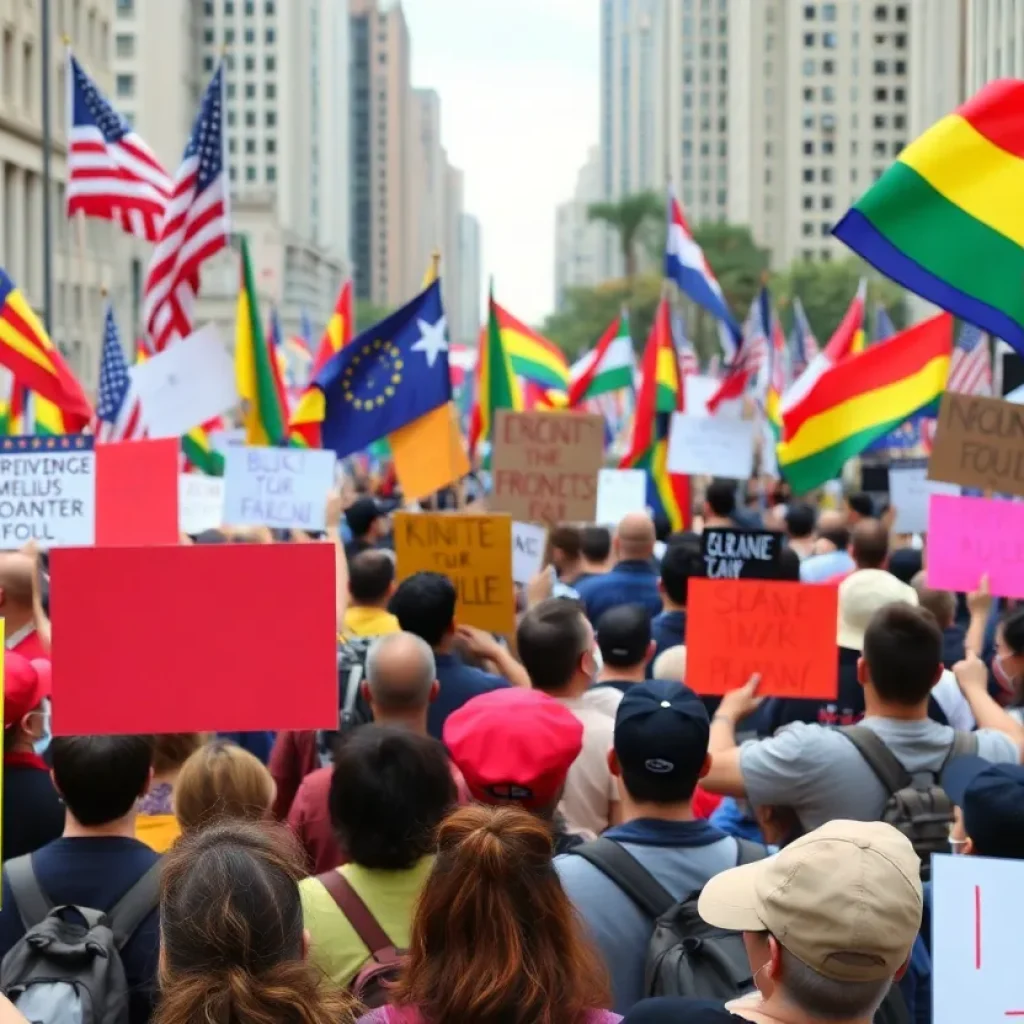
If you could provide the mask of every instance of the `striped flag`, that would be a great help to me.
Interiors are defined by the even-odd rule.
[[[157,241],[166,208],[172,194],[171,179],[150,148],[109,103],[68,50],[68,105],[70,120],[67,165],[67,212],[69,217],[80,211],[86,216],[118,222],[126,233],[151,242]]]
[[[722,402],[742,398],[751,382],[757,381],[759,394],[763,396],[767,388],[767,381],[762,370],[769,367],[771,319],[770,300],[766,287],[762,287],[752,302],[743,330],[742,342],[732,363],[727,369],[717,391],[707,402],[707,410],[713,415]]]
[[[222,63],[207,87],[175,180],[173,191],[147,275],[144,298],[144,319],[152,350],[158,352],[192,333],[194,306],[200,283],[200,267],[204,262],[227,246],[229,241],[229,196],[224,145],[224,67]]]
[[[143,436],[140,404],[137,397],[132,396],[132,383],[126,359],[120,341],[112,305],[108,303],[105,319],[104,335],[101,358],[95,420],[93,426],[97,441],[106,442],[127,441]]]
[[[814,334],[799,296],[795,296],[793,300],[793,326],[790,338],[790,344],[792,351],[792,369],[794,377],[799,376],[817,356],[820,350],[818,342]]]
[[[993,391],[992,368],[987,334],[971,323],[963,323],[952,355],[947,390],[965,394],[991,397]]]

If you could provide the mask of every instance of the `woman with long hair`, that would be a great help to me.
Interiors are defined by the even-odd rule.
[[[160,999],[152,1024],[350,1024],[354,1015],[352,997],[332,984],[308,959],[309,935],[304,931],[298,883],[303,874],[301,855],[293,838],[284,826],[235,820],[184,834],[167,855],[162,879]]]
[[[439,827],[436,859],[417,906],[407,964],[389,1005],[362,1017],[360,1024],[588,1024],[611,1024],[621,1018],[602,1009],[610,1003],[609,979],[599,956],[585,937],[552,864],[552,831],[542,820],[520,809],[467,806],[452,813]]]

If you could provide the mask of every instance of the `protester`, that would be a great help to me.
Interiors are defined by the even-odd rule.
[[[360,1024],[401,1024],[413,1020],[436,1022],[500,1021],[504,1024],[613,1024],[620,1018],[601,1009],[608,1004],[608,980],[597,955],[584,936],[552,866],[551,834],[541,821],[520,809],[469,807],[458,810],[443,822],[439,831],[437,859],[416,912],[408,963],[393,998],[394,1006],[377,1010],[363,1017]]]
[[[934,615],[943,634],[943,663],[947,669],[952,669],[954,665],[965,658],[966,654],[964,643],[965,631],[955,622],[956,610],[956,595],[950,591],[934,590],[928,587],[925,571],[919,571],[913,578],[911,583],[918,595],[919,604]]]
[[[658,588],[662,604],[662,611],[652,619],[651,630],[655,645],[655,658],[668,648],[686,644],[686,609],[690,579],[703,575],[703,568],[699,552],[689,544],[670,542],[661,561]]]
[[[348,986],[375,951],[361,937],[342,907],[351,903],[353,891],[398,950],[408,948],[413,911],[433,863],[433,837],[438,825],[457,800],[448,755],[439,742],[397,727],[372,724],[357,728],[338,745],[329,796],[330,817],[340,845],[351,859],[344,865],[300,883],[305,926],[311,937],[311,954],[318,967],[338,985]]]
[[[662,611],[662,604],[657,585],[658,576],[653,561],[656,538],[654,523],[646,512],[629,513],[619,524],[613,545],[616,558],[615,568],[603,575],[578,582],[576,588],[592,623],[596,622],[606,610],[621,604],[637,604],[643,606],[651,619]]]
[[[741,848],[737,841],[694,817],[692,801],[698,781],[708,770],[709,719],[706,710],[695,693],[676,683],[654,680],[632,686],[623,697],[616,714],[611,769],[619,789],[623,823],[606,831],[601,839],[614,842],[666,891],[666,901],[660,912],[700,888],[714,874],[765,853],[765,848]],[[653,931],[655,915],[637,903],[601,869],[584,856],[597,845],[577,848],[555,862],[564,887],[601,951],[612,978],[613,1008],[622,1014],[645,995],[644,970],[647,945]]]
[[[992,661],[993,674],[1007,701],[1015,705],[1014,714],[1020,714],[1017,707],[1021,702],[1024,673],[1024,607],[1011,610],[999,621],[995,631],[994,654]],[[978,637],[980,620],[987,614],[983,601],[972,610],[972,623],[964,643],[968,650],[980,653],[981,644],[971,636]],[[978,596],[972,595],[976,602]]]
[[[81,907],[107,913],[139,882],[142,901],[148,900],[151,910],[130,933],[120,953],[129,989],[128,1024],[146,1024],[154,1006],[159,945],[157,853],[135,838],[137,803],[150,786],[152,754],[149,738],[137,736],[56,737],[52,744],[53,780],[67,811],[63,835],[24,858],[4,863],[0,918],[0,960],[7,955],[30,927],[40,922],[43,915],[35,913],[31,889],[33,876],[49,907]],[[29,864],[30,875],[22,876]]]
[[[652,678],[675,680],[682,683],[686,682],[686,664],[687,654],[685,645],[678,645],[666,649],[654,659],[652,666]]]
[[[648,672],[655,650],[650,620],[644,608],[637,605],[620,605],[604,613],[596,626],[595,632],[602,663],[593,684],[583,696],[583,702],[613,718],[624,693],[632,686],[648,678]]]
[[[173,794],[174,812],[182,832],[194,831],[225,819],[260,821],[270,818],[274,797],[274,782],[268,770],[256,757],[229,741],[217,739],[203,745],[189,757],[179,771]]]
[[[366,550],[355,556],[349,566],[349,589],[350,601],[344,616],[344,637],[372,637],[395,632],[400,629],[396,617],[387,610],[388,603],[395,590],[395,564],[393,552],[379,550]]]
[[[816,522],[816,513],[813,507],[805,503],[799,503],[788,506],[785,516],[785,524],[788,546],[797,554],[801,561],[810,557],[814,552],[815,540],[814,533]]]
[[[573,582],[578,583],[593,576],[604,574],[609,570],[612,544],[611,534],[607,527],[595,525],[582,526],[580,533],[580,542],[581,560],[580,571]]]
[[[853,571],[855,567],[853,560],[848,551],[850,536],[843,513],[835,510],[825,510],[819,514],[816,532],[817,536],[810,556],[800,563],[800,579],[805,582],[818,583],[844,575]]]
[[[526,671],[504,647],[488,635],[468,627],[455,625],[456,595],[455,585],[446,576],[431,572],[420,572],[409,577],[398,586],[390,606],[402,629],[422,638],[433,649],[440,692],[429,708],[428,731],[433,738],[441,738],[446,717],[473,697],[509,685],[530,686]],[[493,663],[500,674],[496,675],[465,664],[456,651],[457,636],[476,655]]]
[[[902,547],[891,551],[885,568],[900,581],[909,585],[913,584],[913,578],[922,571],[923,563],[922,551],[911,547]]]
[[[517,647],[533,687],[555,698],[578,718],[583,726],[583,748],[569,771],[561,808],[570,831],[588,836],[597,835],[617,818],[619,796],[608,767],[608,752],[612,746],[613,721],[607,714],[591,707],[583,698],[597,672],[593,629],[576,602],[553,598],[542,602],[524,614],[517,629]]]
[[[851,528],[855,526],[861,521],[873,519],[875,515],[874,501],[870,495],[864,492],[857,492],[847,496],[845,503],[847,522]]]
[[[162,951],[161,996],[153,1024],[268,1024],[346,1024],[353,1020],[355,1004],[349,995],[327,981],[309,958],[309,936],[305,933],[298,881],[303,876],[299,858],[287,831],[279,826],[231,821],[188,835],[167,856],[163,874],[161,910]]]
[[[49,624],[41,607],[38,583],[38,571],[35,554],[23,552],[0,552],[0,616],[4,621],[4,646],[7,651],[13,652],[30,661],[36,659],[49,659],[50,652]]]
[[[18,653],[7,650],[3,664],[4,714],[2,817],[2,856],[5,861],[34,851],[60,836],[64,827],[64,808],[50,778],[50,768],[43,758],[51,743],[50,708],[51,671],[48,659],[30,661]]]
[[[582,573],[582,541],[580,529],[576,525],[560,524],[552,529],[547,543],[550,555],[550,563],[554,568],[560,582],[571,586]]]
[[[735,528],[736,524],[734,518],[736,507],[736,487],[734,481],[721,479],[713,479],[706,488],[702,510],[704,528]]]
[[[758,706],[756,677],[725,695],[711,725],[712,768],[702,785],[711,791],[746,798],[754,805],[791,807],[806,832],[836,818],[880,821],[890,794],[850,738],[842,732],[817,724],[796,722],[769,738],[736,746],[736,724]],[[864,690],[865,716],[858,725],[874,733],[911,776],[929,772],[936,780],[955,747],[956,731],[929,719],[929,695],[942,674],[940,630],[929,612],[897,602],[875,612],[863,636],[863,654],[856,671]],[[1019,763],[1024,745],[1024,727],[1007,715],[987,693],[984,667],[978,660],[958,666],[957,679],[981,728],[974,735],[977,753],[988,761]]]
[[[140,802],[136,824],[136,837],[158,853],[165,853],[180,835],[180,826],[174,813],[173,800],[173,791],[182,767],[192,754],[202,746],[205,738],[201,733],[173,733],[154,736],[152,740],[153,772],[152,784],[145,797]]]
[[[1024,860],[1024,767],[1011,764],[993,765],[977,757],[961,757],[953,760],[945,768],[942,778],[943,787],[956,806],[956,814],[950,837],[952,852],[956,854],[1019,860]]]
[[[570,769],[583,747],[583,726],[576,716],[559,702],[538,691],[515,688],[496,691],[476,697],[450,716],[445,726],[444,741],[474,800],[496,806],[520,805],[546,823],[553,833],[555,853],[567,852],[583,840],[567,831],[563,817],[557,810]]]
[[[352,539],[345,545],[345,554],[350,564],[359,553],[383,546],[389,534],[388,517],[373,497],[360,497],[353,501],[345,511],[345,520]]]

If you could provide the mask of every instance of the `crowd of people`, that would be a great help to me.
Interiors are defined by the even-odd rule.
[[[5,620],[4,725],[0,1012],[14,1024],[391,1024],[627,1024],[750,1021],[754,1024],[931,1024],[931,857],[943,853],[1024,860],[1024,701],[1024,609],[990,596],[985,579],[971,595],[938,592],[926,585],[927,545],[892,533],[892,519],[862,493],[829,510],[781,497],[765,511],[739,498],[733,481],[708,482],[691,531],[672,534],[643,513],[628,514],[613,530],[592,524],[551,526],[546,569],[520,590],[515,635],[498,638],[459,622],[455,584],[443,574],[423,572],[402,579],[389,544],[388,512],[371,493],[329,502],[327,539],[337,551],[339,716],[336,729],[258,734],[52,737],[46,559],[35,551],[0,553],[0,615]],[[700,530],[715,527],[779,529],[784,577],[838,590],[837,695],[826,700],[763,699],[758,676],[736,680],[723,698],[700,696],[686,685],[689,581],[704,574]],[[196,543],[264,540],[221,533]]]

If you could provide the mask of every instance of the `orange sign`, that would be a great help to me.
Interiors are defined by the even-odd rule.
[[[838,691],[838,657],[836,639],[838,592],[837,587],[779,581],[690,579],[687,607],[687,662],[686,685],[701,695],[721,695],[744,684],[755,673],[761,674],[760,695],[795,698],[836,699]]]

